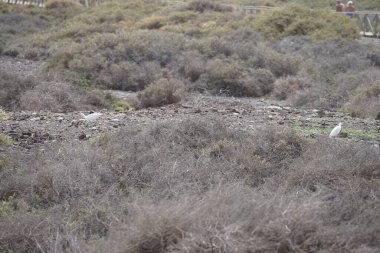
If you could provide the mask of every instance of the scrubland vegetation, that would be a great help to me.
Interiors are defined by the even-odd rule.
[[[69,252],[356,252],[376,253],[380,251],[380,148],[344,139],[307,138],[286,127],[256,127],[252,130],[231,129],[217,118],[188,117],[180,121],[168,121],[145,125],[131,124],[117,132],[100,134],[82,142],[76,141],[52,142],[45,147],[24,152],[10,148],[14,141],[7,134],[0,133],[0,253]],[[261,97],[282,100],[292,106],[343,110],[356,117],[377,117],[380,111],[380,48],[358,43],[358,28],[353,20],[321,10],[311,11],[303,6],[293,5],[254,16],[245,16],[215,2],[197,1],[182,6],[163,6],[150,1],[112,1],[87,10],[69,1],[51,1],[42,9],[1,4],[0,37],[1,56],[23,58],[44,62],[43,69],[37,76],[22,76],[0,69],[0,122],[8,118],[6,111],[29,110],[45,110],[60,112],[106,108],[121,111],[176,103],[196,92],[226,96]],[[127,102],[117,101],[102,89],[113,89],[138,92],[135,99]],[[250,4],[254,1],[237,2]]]
[[[8,13],[8,19],[14,17],[10,13],[20,15],[29,25],[15,21],[16,26],[23,26],[23,32],[14,36],[7,26],[1,27],[4,41],[3,54],[37,60],[46,60],[45,73],[61,76],[74,86],[89,89],[113,89],[133,91],[140,91],[155,84],[155,90],[163,94],[167,88],[160,79],[174,80],[181,83],[181,90],[212,93],[216,95],[247,96],[252,97],[271,96],[277,99],[285,99],[290,105],[335,108],[349,112],[358,117],[376,117],[378,113],[377,85],[379,48],[362,45],[356,41],[359,31],[354,21],[343,15],[336,15],[326,10],[311,10],[300,5],[288,5],[281,9],[272,10],[255,17],[242,15],[225,6],[213,2],[201,1],[191,2],[187,5],[173,6],[159,5],[153,2],[136,1],[116,2],[105,3],[97,7],[86,10],[71,2],[50,2],[47,9],[21,12],[18,8],[2,5],[3,12]],[[140,107],[167,104],[152,97],[155,102],[149,103],[147,96],[154,93],[147,91],[140,95],[145,101],[132,101],[131,107]],[[35,19],[46,21],[47,17],[60,23],[57,27],[51,21],[39,26]],[[173,90],[179,86],[172,85]]]
[[[17,162],[10,160],[2,163],[0,182],[0,228],[0,249],[5,252],[242,252],[378,252],[380,248],[379,241],[380,215],[379,188],[380,149],[363,144],[327,139],[312,140],[301,137],[291,130],[284,128],[256,129],[254,133],[246,133],[226,128],[222,122],[211,118],[188,118],[180,122],[166,122],[141,128],[125,129],[113,134],[103,134],[86,143],[69,143],[21,158]]]

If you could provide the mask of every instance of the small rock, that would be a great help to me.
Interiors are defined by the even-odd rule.
[[[380,120],[380,112],[379,112],[376,117],[376,120]]]
[[[85,140],[87,136],[86,135],[83,131],[81,134],[80,132],[80,135],[78,137],[79,140]]]

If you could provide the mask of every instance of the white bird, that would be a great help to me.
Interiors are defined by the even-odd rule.
[[[342,123],[340,123],[331,131],[329,136],[330,138],[338,136],[342,129]]]
[[[81,112],[82,120],[89,121],[94,121],[99,118],[102,114],[97,112],[93,113],[86,115],[82,113]]]

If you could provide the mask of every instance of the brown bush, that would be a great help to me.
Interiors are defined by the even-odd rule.
[[[176,103],[182,100],[185,96],[185,88],[184,84],[180,81],[176,79],[159,79],[159,80],[149,85],[143,90],[139,92],[137,96],[139,103],[141,107],[151,107],[160,106],[168,104]]]

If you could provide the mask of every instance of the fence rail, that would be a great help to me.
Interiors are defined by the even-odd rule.
[[[361,34],[364,36],[379,38],[380,38],[380,13],[369,13],[361,12],[363,13],[358,13],[353,17],[357,18],[357,22],[361,30]]]
[[[29,5],[31,5],[40,7],[44,7],[46,0],[0,0],[0,2],[12,4]]]

